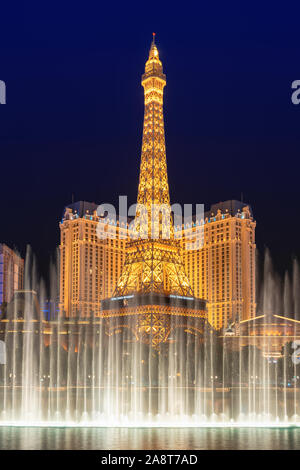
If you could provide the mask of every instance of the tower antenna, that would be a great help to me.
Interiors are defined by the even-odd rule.
[[[152,33],[153,37],[153,44],[155,44],[155,39],[156,33],[154,32]]]

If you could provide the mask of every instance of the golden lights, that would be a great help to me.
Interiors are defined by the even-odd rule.
[[[193,295],[190,284],[184,270],[179,243],[174,240],[174,230],[171,219],[169,189],[167,171],[163,110],[163,90],[166,83],[166,77],[163,73],[163,68],[155,42],[155,35],[154,35],[144,73],[142,77],[142,85],[144,89],[145,101],[144,121],[140,173],[137,202],[138,202],[136,219],[140,219],[139,224],[140,235],[147,231],[145,240],[140,239],[129,243],[125,264],[117,286],[116,295],[125,295],[138,292],[157,292],[167,294]],[[139,207],[147,208],[145,216],[141,215]],[[155,213],[162,208],[164,209],[161,214]]]

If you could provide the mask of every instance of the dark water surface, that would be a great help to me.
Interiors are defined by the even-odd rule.
[[[70,449],[87,450],[91,449],[100,450],[133,449],[160,449],[164,450],[175,449],[199,450],[214,449],[300,449],[300,428],[56,428],[0,427],[0,450],[17,449],[33,450],[44,449]]]

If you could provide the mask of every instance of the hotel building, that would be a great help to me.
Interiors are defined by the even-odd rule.
[[[196,230],[196,223],[191,224],[184,227],[183,242],[183,255],[186,271],[191,283],[195,296],[206,299],[208,303],[208,320],[213,327],[218,330],[234,321],[246,320],[255,316],[256,307],[255,298],[255,229],[256,223],[253,218],[251,208],[242,202],[231,200],[212,205],[210,211],[205,212],[203,228],[203,244],[198,250],[186,250],[187,240],[191,240]]]
[[[125,260],[126,224],[112,221],[103,227],[105,231],[114,232],[114,237],[109,236],[105,239],[100,239],[97,235],[97,228],[99,221],[97,210],[98,204],[80,201],[66,207],[60,226],[61,237],[60,248],[60,312],[67,317],[81,316],[86,317],[94,315],[99,317],[101,300],[112,296],[121,272]]]
[[[256,308],[255,295],[255,223],[249,206],[238,201],[226,201],[221,203],[212,205],[210,211],[205,212],[203,232],[203,246],[196,250],[185,250],[187,241],[193,237],[195,226],[185,226],[183,233],[183,248],[182,252],[185,269],[195,296],[207,300],[208,318],[211,325],[218,330],[234,321],[245,320],[255,317]],[[61,235],[60,252],[61,256],[60,269],[60,310],[67,316],[75,316],[79,313],[87,317],[93,312],[97,317],[100,313],[101,300],[112,296],[122,271],[126,255],[127,229],[117,221],[115,226],[110,225],[108,229],[115,229],[115,238],[99,239],[96,233],[99,218],[96,213],[97,205],[92,203],[78,202],[67,207],[60,225]]]
[[[15,291],[23,289],[24,273],[24,260],[14,251],[4,244],[0,244],[0,305],[9,303],[12,299]]]

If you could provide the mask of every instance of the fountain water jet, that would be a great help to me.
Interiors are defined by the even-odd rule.
[[[215,332],[207,325],[204,331],[202,343],[193,335],[179,328],[174,318],[170,340],[156,348],[137,341],[130,328],[122,328],[109,335],[101,318],[92,316],[88,317],[66,318],[60,314],[50,319],[43,316],[42,308],[48,296],[43,282],[38,282],[33,254],[28,250],[26,258],[25,289],[9,306],[6,318],[0,319],[1,339],[5,341],[7,352],[7,362],[0,371],[0,425],[129,426],[226,426],[299,425],[299,390],[297,386],[299,368],[291,360],[291,348],[286,344],[283,357],[274,358],[267,338],[270,325],[265,322],[261,328],[264,333],[260,338],[254,334],[256,326],[251,326],[250,332],[255,340],[245,347],[241,337],[235,337],[238,349],[231,348],[230,337]],[[264,265],[264,276],[260,283],[259,310],[269,315],[299,315],[300,304],[297,286],[300,278],[298,264],[294,260],[292,277],[286,273],[283,284],[273,270],[270,255],[266,253]],[[58,299],[57,266],[52,262],[50,280],[50,298]],[[294,339],[292,335],[287,343]]]

